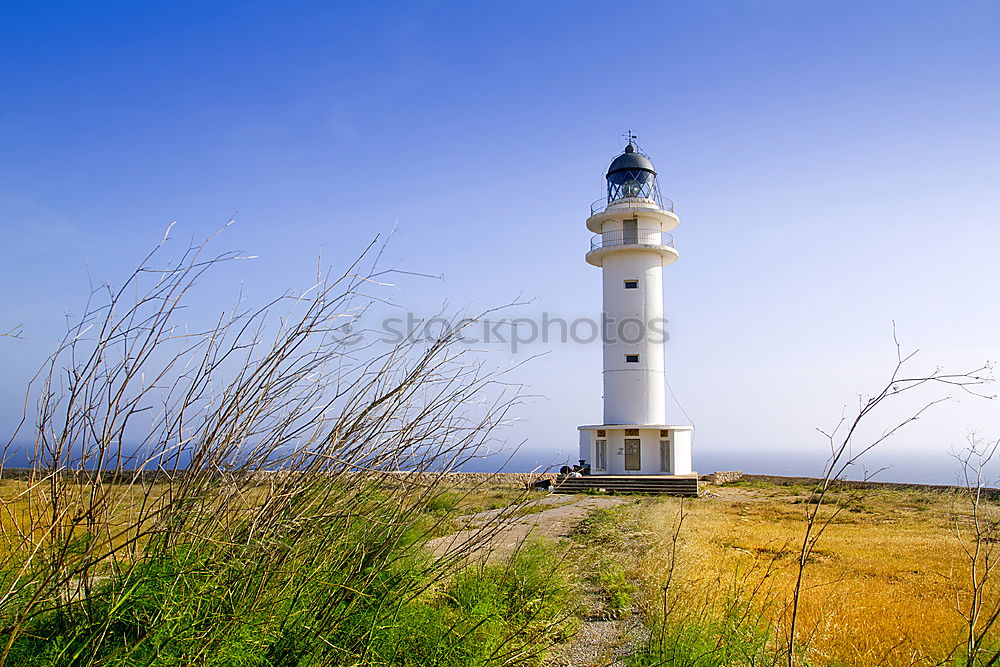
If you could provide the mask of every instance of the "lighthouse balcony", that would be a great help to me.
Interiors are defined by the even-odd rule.
[[[679,225],[679,218],[673,211],[673,202],[667,198],[658,196],[652,197],[603,198],[591,204],[591,214],[585,224],[590,231],[597,233],[601,232],[606,222],[627,219],[638,219],[643,224],[659,225],[662,230],[670,231]]]
[[[678,253],[674,246],[674,241],[672,235],[653,228],[624,229],[610,230],[591,238],[590,249],[585,258],[587,262],[595,266],[602,266],[604,256],[613,252],[634,250],[639,251],[651,251],[660,254],[663,265],[670,264],[678,258]]]
[[[592,203],[590,210],[591,217],[612,207],[619,209],[650,208],[657,208],[664,211],[673,212],[674,206],[673,201],[654,192],[652,197],[603,197]]]

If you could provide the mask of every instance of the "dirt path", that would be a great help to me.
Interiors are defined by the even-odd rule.
[[[622,660],[643,636],[643,626],[636,617],[607,618],[602,597],[592,592],[584,594],[586,610],[577,634],[567,643],[553,648],[545,664],[551,667],[610,667],[624,664]],[[506,523],[490,539],[472,552],[472,557],[502,558],[510,555],[524,539],[530,536],[540,536],[557,540],[566,538],[578,523],[593,511],[618,505],[629,501],[614,497],[560,496],[550,494],[529,507],[534,511],[549,504],[553,507],[521,516]],[[476,535],[478,528],[498,519],[506,509],[488,511],[462,518],[467,529],[430,541],[429,546],[434,554],[443,555]]]
[[[625,663],[625,659],[645,639],[646,631],[641,622],[634,616],[619,619],[585,618],[576,634],[568,643],[552,648],[545,663],[546,667],[622,667]]]
[[[511,519],[487,541],[477,547],[471,554],[472,558],[484,556],[491,559],[509,556],[526,537],[535,536],[557,539],[566,537],[579,522],[594,510],[613,506],[625,502],[619,498],[607,497],[586,497],[549,495],[535,502],[541,505],[554,505],[550,508]],[[468,516],[462,519],[468,528],[430,541],[428,545],[433,554],[440,556],[477,535],[480,527],[498,519],[507,509],[499,509]],[[526,505],[534,510],[538,506]]]

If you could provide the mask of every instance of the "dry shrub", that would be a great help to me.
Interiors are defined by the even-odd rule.
[[[463,331],[457,320],[435,340],[388,344],[356,333],[368,329],[386,273],[377,267],[381,249],[373,244],[356,263],[340,274],[322,277],[310,289],[252,308],[242,298],[205,328],[183,319],[197,281],[215,267],[242,259],[234,254],[210,255],[208,242],[189,247],[175,260],[159,264],[167,237],[121,286],[95,288],[85,310],[32,384],[37,408],[25,411],[35,443],[29,480],[3,490],[0,523],[0,664],[134,664],[156,656],[157,664],[252,664],[407,663],[406,632],[390,630],[410,622],[435,639],[426,644],[439,663],[476,659],[470,649],[448,639],[476,633],[476,625],[448,604],[416,604],[435,599],[467,554],[504,525],[504,512],[437,559],[424,557],[420,544],[449,518],[426,507],[438,498],[445,475],[481,452],[518,398],[515,390],[459,343]],[[485,641],[493,655],[531,656],[544,629],[513,617]]]

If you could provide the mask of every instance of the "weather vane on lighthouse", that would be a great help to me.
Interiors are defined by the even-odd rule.
[[[623,484],[641,484],[679,493],[697,493],[697,478],[691,466],[692,425],[669,425],[666,412],[664,347],[665,339],[663,268],[679,259],[670,232],[680,224],[671,201],[660,195],[656,172],[650,158],[639,150],[635,135],[629,129],[625,149],[611,163],[606,174],[606,195],[593,205],[585,226],[595,234],[585,260],[602,269],[604,326],[603,357],[604,423],[579,427],[580,443],[580,471],[589,472],[602,487],[613,488],[611,477],[620,476]],[[576,484],[586,484],[585,477],[571,480]]]

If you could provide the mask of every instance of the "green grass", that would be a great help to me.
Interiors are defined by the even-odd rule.
[[[607,547],[622,546],[628,538],[628,532],[623,528],[624,516],[624,509],[620,506],[607,509],[598,509],[586,517],[572,532],[571,538],[580,544],[589,546],[602,545]]]
[[[637,587],[622,564],[613,558],[605,557],[597,562],[594,567],[591,578],[605,597],[607,609],[611,615],[616,617],[631,608],[633,604],[633,597],[637,591]]]
[[[455,491],[446,491],[439,493],[430,499],[426,506],[426,510],[430,512],[445,513],[451,513],[455,511],[463,501],[463,495]]]
[[[632,609],[637,586],[622,557],[631,549],[633,523],[625,519],[626,505],[606,509],[600,509],[587,516],[574,530],[571,537],[584,551],[577,559],[578,566],[590,588],[603,597],[605,615],[616,618]]]
[[[763,665],[776,664],[772,643],[773,630],[766,626],[756,626],[740,607],[735,607],[722,617],[702,618],[692,620],[672,618],[665,623],[660,619],[655,620],[646,647],[630,656],[627,663],[631,667],[669,666],[674,667],[729,667],[735,665]]]
[[[139,563],[104,580],[88,597],[60,607],[53,604],[30,617],[14,638],[6,664],[30,667],[73,665],[139,666],[146,665],[232,667],[338,665],[487,665],[514,659],[521,664],[537,664],[548,645],[567,636],[572,626],[573,597],[563,563],[547,544],[524,545],[511,559],[489,565],[471,565],[454,576],[442,576],[419,542],[427,536],[419,521],[386,541],[386,533],[367,529],[382,518],[373,511],[326,528],[323,533],[301,535],[282,544],[215,545],[201,541],[152,550]],[[16,603],[0,609],[0,621],[13,619]],[[427,516],[456,506],[447,496]],[[3,646],[11,635],[0,636]]]

